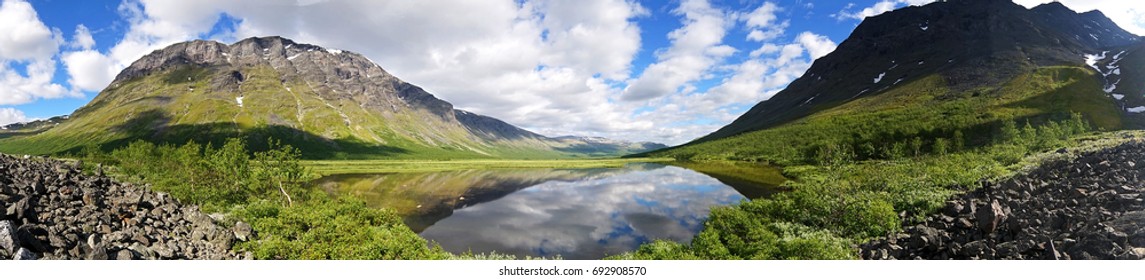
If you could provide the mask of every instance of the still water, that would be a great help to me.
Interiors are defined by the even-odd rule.
[[[718,179],[684,168],[654,164],[630,164],[623,168],[571,169],[477,170],[418,173],[336,175],[319,179],[316,183],[327,191],[339,195],[354,195],[365,199],[370,206],[394,208],[412,229],[426,239],[436,242],[449,252],[496,253],[540,257],[560,257],[566,259],[596,259],[633,250],[644,243],[659,239],[687,242],[700,231],[711,207],[735,204],[746,198],[774,192],[776,186],[752,185]]]

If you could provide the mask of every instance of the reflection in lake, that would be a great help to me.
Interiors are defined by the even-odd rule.
[[[543,169],[523,170],[480,170],[403,174],[343,175],[322,178],[317,183],[328,191],[362,197],[372,206],[395,208],[414,230],[452,252],[495,252],[520,256],[560,256],[566,259],[594,259],[633,250],[641,244],[657,239],[668,239],[686,243],[699,231],[712,206],[735,204],[745,197],[734,189],[713,178],[684,168],[654,164],[633,164],[624,168],[560,170]]]

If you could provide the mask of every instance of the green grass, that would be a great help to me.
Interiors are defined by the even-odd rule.
[[[638,158],[636,159],[579,159],[557,160],[513,160],[509,159],[461,160],[341,160],[303,161],[302,165],[308,167],[315,173],[321,175],[383,173],[403,173],[482,169],[511,169],[534,168],[561,169],[612,168],[622,167],[626,164],[645,162],[668,162],[673,160],[668,158]]]

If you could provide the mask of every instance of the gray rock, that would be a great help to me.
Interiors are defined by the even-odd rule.
[[[252,227],[248,224],[244,222],[240,221],[236,223],[236,224],[233,230],[235,238],[241,241],[248,241],[254,236],[254,232]]]
[[[40,255],[28,249],[20,247],[22,248],[18,248],[15,254],[13,254],[13,260],[36,260],[40,258]]]
[[[94,248],[98,246],[102,246],[104,242],[102,236],[97,233],[93,233],[88,236],[86,243],[89,247]]]
[[[96,246],[92,247],[92,251],[87,254],[85,259],[90,260],[108,260],[110,256],[109,256],[106,248],[102,246]]]
[[[133,254],[130,250],[126,249],[122,249],[117,252],[116,256],[116,260],[131,260],[135,259],[135,254]]]
[[[11,221],[4,220],[0,222],[0,250],[2,250],[5,255],[9,255],[14,254],[19,246],[19,242],[16,233],[16,229]]]
[[[138,255],[141,259],[148,260],[156,260],[157,256],[156,252],[149,248],[140,244],[133,244],[128,247],[128,251],[129,250]]]

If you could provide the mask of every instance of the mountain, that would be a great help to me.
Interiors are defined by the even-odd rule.
[[[1145,111],[1143,75],[1145,39],[1123,30],[1097,10],[1079,14],[1056,2],[1028,9],[1006,0],[953,0],[903,8],[865,19],[835,51],[815,61],[807,72],[769,100],[760,102],[734,121],[712,133],[658,155],[716,157],[754,160],[793,161],[779,158],[781,154],[801,154],[802,159],[827,146],[845,146],[874,155],[896,143],[918,138],[927,145],[938,139],[952,139],[957,130],[971,144],[982,144],[1006,119],[1037,124],[1069,117],[1070,113],[1081,113],[1091,124],[1104,129],[1131,127],[1145,123],[1138,111]],[[769,138],[796,138],[786,143],[757,143]]]
[[[136,139],[177,144],[190,141],[219,143],[222,138],[242,136],[255,148],[264,147],[269,137],[300,148],[308,158],[465,158],[498,157],[527,158],[585,156],[581,145],[606,145],[601,150],[628,151],[629,147],[551,138],[522,129],[494,118],[460,110],[415,85],[402,81],[360,54],[299,43],[280,37],[246,38],[231,45],[201,40],[179,43],[153,52],[136,61],[117,75],[113,82],[88,104],[78,109],[65,121],[38,134],[0,139],[0,149],[6,152],[47,153],[75,150],[86,145],[100,145],[109,148],[121,146]],[[592,153],[597,156],[617,154]]]
[[[623,155],[632,154],[668,148],[668,146],[663,144],[650,142],[635,142],[597,137],[569,136],[555,137],[554,140],[564,143],[566,151],[594,155],[613,155],[618,154]]]

